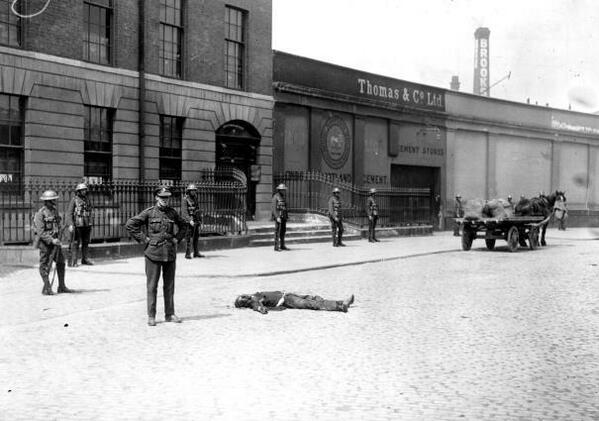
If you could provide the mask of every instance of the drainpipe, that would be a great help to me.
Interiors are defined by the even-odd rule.
[[[145,0],[138,0],[139,19],[138,26],[138,64],[139,82],[138,105],[138,111],[139,115],[138,120],[139,142],[139,183],[142,184],[145,182],[145,125],[146,121],[145,106],[146,91],[145,80]]]

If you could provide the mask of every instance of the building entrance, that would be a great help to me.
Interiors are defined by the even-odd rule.
[[[414,190],[414,194],[409,197],[410,203],[403,203],[401,197],[393,199],[402,203],[391,203],[391,209],[397,209],[399,219],[410,219],[430,223],[434,226],[436,226],[439,210],[439,201],[434,199],[440,193],[440,167],[434,167],[400,165],[391,164],[391,186]],[[403,215],[404,209],[413,209],[414,215]]]
[[[254,220],[256,209],[256,186],[259,180],[257,177],[259,170],[257,166],[257,152],[260,142],[260,136],[254,127],[243,121],[232,121],[225,124],[218,129],[216,133],[216,144],[215,159],[217,168],[235,168],[241,171],[246,175],[247,183],[246,210],[246,217],[250,220]]]

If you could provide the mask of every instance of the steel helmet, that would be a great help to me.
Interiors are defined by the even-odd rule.
[[[76,189],[74,190],[78,191],[86,189],[88,189],[88,186],[84,183],[79,183],[76,187]]]
[[[169,188],[167,187],[160,187],[155,190],[155,196],[160,197],[170,197],[172,194]]]
[[[186,191],[192,191],[190,190],[197,191],[197,189],[196,185],[192,183],[193,184],[190,184],[186,187]]]
[[[370,188],[369,193],[372,194],[376,193],[376,189],[374,188]]]
[[[340,193],[340,192],[339,188],[335,187],[333,190],[333,193]]]
[[[285,190],[288,188],[285,186],[286,185],[282,183],[278,185],[276,189],[279,190]]]
[[[55,191],[51,190],[46,190],[48,191],[44,191],[40,198],[40,200],[44,201],[48,201],[57,199],[59,197],[57,193]]]

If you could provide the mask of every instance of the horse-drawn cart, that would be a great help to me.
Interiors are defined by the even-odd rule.
[[[489,250],[493,250],[497,239],[507,241],[508,248],[512,253],[518,249],[519,245],[526,246],[533,250],[539,246],[539,234],[541,226],[550,219],[542,216],[512,216],[503,218],[456,218],[456,222],[460,224],[462,228],[461,244],[464,251],[469,251],[475,238],[485,239],[486,246]]]

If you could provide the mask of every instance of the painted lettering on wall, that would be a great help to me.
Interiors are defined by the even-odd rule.
[[[427,155],[444,156],[444,149],[440,148],[424,147],[412,145],[399,145],[399,153],[414,154]]]
[[[377,83],[366,78],[357,78],[357,84],[358,92],[362,95],[376,99],[405,105],[418,106],[437,109],[444,109],[444,95],[442,91],[435,91],[428,87],[397,84],[392,86],[388,84]]]
[[[552,116],[551,123],[551,127],[554,129],[571,131],[581,133],[599,135],[599,128],[595,128],[586,126],[583,126],[561,121]]]
[[[363,184],[374,185],[387,185],[388,183],[388,177],[386,176],[377,175],[369,174],[364,174],[363,177],[363,181],[362,179]]]

